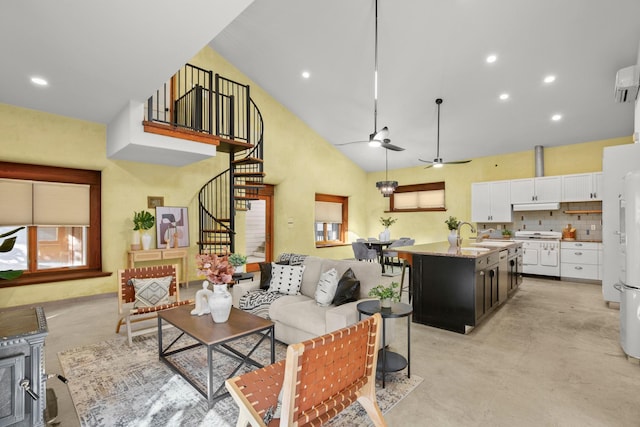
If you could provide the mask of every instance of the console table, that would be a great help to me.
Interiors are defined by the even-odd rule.
[[[180,259],[180,268],[178,278],[179,283],[188,286],[188,270],[189,266],[188,259],[188,247],[182,248],[156,249],[128,251],[128,268],[134,268],[138,262],[148,262],[162,260]]]

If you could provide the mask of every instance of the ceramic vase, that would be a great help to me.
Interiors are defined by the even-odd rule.
[[[380,304],[381,308],[391,308],[391,302],[392,302],[390,298],[383,298],[385,299],[380,299]]]
[[[141,238],[140,231],[138,230],[133,230],[132,235],[131,251],[132,250],[140,250],[141,248]]]
[[[227,321],[230,314],[232,303],[232,295],[228,292],[226,284],[219,284],[213,283],[213,294],[208,299],[209,308],[214,322],[217,323],[223,323]]]
[[[385,242],[390,240],[390,232],[389,228],[385,228],[385,230],[379,234],[379,240],[381,241],[385,241]]]
[[[457,247],[457,231],[455,230],[451,230],[448,236],[448,241],[450,245],[450,246]]]
[[[141,237],[142,247],[143,250],[149,250],[151,245],[151,241],[152,237],[151,236],[148,232],[144,231]]]
[[[246,271],[246,264],[243,264],[239,266],[234,266],[234,274],[238,274],[245,273]]]

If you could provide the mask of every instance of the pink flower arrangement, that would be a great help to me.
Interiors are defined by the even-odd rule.
[[[211,283],[219,284],[220,283],[228,283],[232,280],[232,276],[234,272],[234,267],[230,264],[226,255],[221,257],[214,254],[196,254],[197,270],[198,275],[206,277]]]

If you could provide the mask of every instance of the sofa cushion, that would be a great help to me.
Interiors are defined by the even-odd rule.
[[[314,298],[317,285],[320,279],[320,276],[323,271],[327,271],[332,267],[323,268],[324,259],[322,258],[312,256],[308,256],[305,260],[303,264],[305,266],[305,270],[300,290],[300,293],[310,298]],[[338,277],[343,273],[337,270],[338,272]]]
[[[288,253],[281,253],[277,259],[277,263],[281,264],[296,265],[301,265],[307,256],[307,255]]]
[[[272,303],[269,312],[270,317],[273,321],[277,321],[289,325],[295,325],[296,328],[310,333],[316,336],[322,335],[326,333],[326,311],[335,308],[331,306],[323,307],[317,305],[314,299],[300,295],[295,296],[283,296]]]
[[[241,297],[237,307],[252,314],[269,319],[269,309],[272,302],[285,295],[278,292],[269,292],[263,289],[250,291]]]
[[[327,306],[331,304],[334,298],[338,283],[338,277],[336,269],[332,267],[332,269],[322,273],[316,289],[315,296],[316,303],[321,306]]]
[[[368,294],[369,290],[379,284],[382,272],[381,271],[381,264],[351,260],[344,260],[322,259],[322,271],[325,271],[331,268],[336,268],[336,269],[340,278],[349,268],[354,272],[356,277],[361,282],[359,293],[356,299],[369,298]]]
[[[334,298],[332,303],[336,306],[339,306],[346,303],[355,301],[359,299],[360,282],[350,267],[342,276],[339,281],[337,287]]]
[[[295,266],[283,265],[272,263],[271,272],[271,279],[269,289],[270,292],[278,292],[290,295],[296,295],[300,293],[300,286],[302,282],[303,274],[305,269],[304,265]]]

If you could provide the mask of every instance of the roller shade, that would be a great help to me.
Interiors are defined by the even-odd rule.
[[[33,223],[42,226],[89,226],[90,222],[90,201],[89,203],[90,187],[87,185],[40,182],[33,182]]]
[[[32,181],[26,181],[2,179],[0,182],[0,225],[4,226],[25,225],[32,225]]]
[[[342,204],[330,202],[316,201],[315,204],[315,221],[325,223],[335,223],[342,224]]]
[[[419,191],[398,193],[394,194],[394,209],[400,210],[403,209],[435,208],[444,207],[445,201],[445,194],[444,190],[431,190],[427,191]]]

